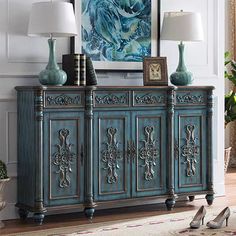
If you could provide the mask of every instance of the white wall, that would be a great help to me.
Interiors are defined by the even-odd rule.
[[[1,134],[0,145],[0,159],[6,161],[9,172],[9,176],[13,179],[7,187],[6,198],[8,202],[7,206],[0,214],[0,218],[7,219],[17,217],[16,210],[14,206],[16,199],[16,180],[17,176],[16,169],[17,158],[16,147],[16,95],[14,87],[21,85],[31,85],[38,84],[36,76],[39,71],[44,68],[47,60],[47,43],[45,39],[33,38],[26,37],[27,21],[31,4],[34,0],[21,1],[23,0],[0,0],[0,79],[1,83],[0,90],[0,130]],[[224,1],[220,0],[162,0],[162,5],[161,14],[163,18],[163,11],[179,10],[192,11],[199,11],[202,15],[205,37],[204,42],[186,44],[186,62],[189,70],[193,72],[195,76],[194,85],[212,85],[216,88],[214,94],[215,107],[213,137],[214,137],[213,147],[214,157],[214,178],[215,190],[218,195],[224,194],[223,152],[224,144],[224,126],[223,107],[224,81],[223,77],[224,29]],[[142,85],[142,79],[140,74],[134,74],[99,74],[99,85]],[[168,57],[168,69],[170,73],[174,71],[176,67],[178,59],[177,42],[161,42],[161,55]],[[61,39],[57,41],[58,62],[61,54],[68,52],[69,44],[68,39]]]

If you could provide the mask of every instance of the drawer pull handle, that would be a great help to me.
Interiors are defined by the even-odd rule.
[[[127,162],[129,162],[129,159],[132,159],[134,163],[136,156],[136,149],[134,141],[130,140],[127,142]]]
[[[136,151],[136,147],[134,141],[132,141],[131,150],[131,152],[133,163],[135,162],[137,152]]]
[[[177,161],[179,157],[179,146],[177,140],[175,140],[174,149],[174,156]]]
[[[80,155],[81,159],[81,164],[83,167],[84,161],[84,148],[82,144],[81,147],[81,151]]]
[[[126,155],[127,163],[129,163],[130,156],[131,154],[131,150],[130,141],[131,140],[127,141],[127,148]]]

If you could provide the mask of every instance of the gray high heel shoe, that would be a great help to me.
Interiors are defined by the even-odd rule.
[[[201,206],[191,222],[190,223],[190,228],[196,229],[200,227],[200,223],[202,222],[202,226],[204,224],[204,220],[206,213],[206,208],[205,210],[204,206]]]
[[[226,221],[226,226],[228,226],[228,220],[230,215],[230,211],[229,207],[226,207],[226,208],[222,210],[219,214],[214,220],[210,221],[207,223],[207,227],[214,229],[218,229],[221,228],[224,221],[225,219]]]

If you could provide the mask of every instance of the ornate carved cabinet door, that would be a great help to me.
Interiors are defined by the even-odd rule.
[[[207,142],[206,111],[204,110],[189,110],[177,110],[175,113],[175,147],[174,151],[175,161],[175,187],[176,192],[192,192],[206,189],[207,165],[207,149],[208,148]]]
[[[84,128],[84,114],[77,112],[70,112],[62,111],[64,112],[47,113],[45,114],[44,131],[44,184],[44,192],[45,204],[49,206],[64,204],[78,203],[83,201],[83,190],[84,186],[83,173],[84,156],[83,152]]]
[[[95,126],[94,135],[94,195],[95,201],[104,200],[112,200],[117,199],[126,198],[130,197],[130,166],[128,162],[126,154],[128,141],[130,139],[129,112],[105,112],[95,112],[94,117]]]
[[[131,148],[129,158],[132,163],[132,196],[150,196],[154,195],[163,194],[166,192],[166,149],[166,115],[165,111],[141,111],[132,113],[132,131],[133,140],[131,140],[129,144]]]

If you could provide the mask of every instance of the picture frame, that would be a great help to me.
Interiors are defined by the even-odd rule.
[[[167,86],[168,84],[167,62],[167,61],[166,57],[145,57],[143,61],[143,80],[144,86],[154,85],[159,86]]]
[[[139,10],[138,3],[136,7],[131,6],[127,8],[125,1],[111,0],[70,0],[74,7],[77,22],[81,23],[77,25],[78,29],[78,36],[72,38],[70,42],[71,53],[83,53],[90,57],[96,70],[103,71],[142,71],[142,66],[143,57],[148,56],[159,56],[160,46],[160,0],[147,0],[142,4],[151,4]],[[146,11],[148,6],[151,11]],[[122,15],[122,20],[117,18]],[[150,12],[145,16],[145,12]],[[108,27],[109,31],[105,32]],[[132,8],[134,12],[130,12]],[[140,19],[147,19],[146,21]],[[112,19],[109,23],[109,19]]]

